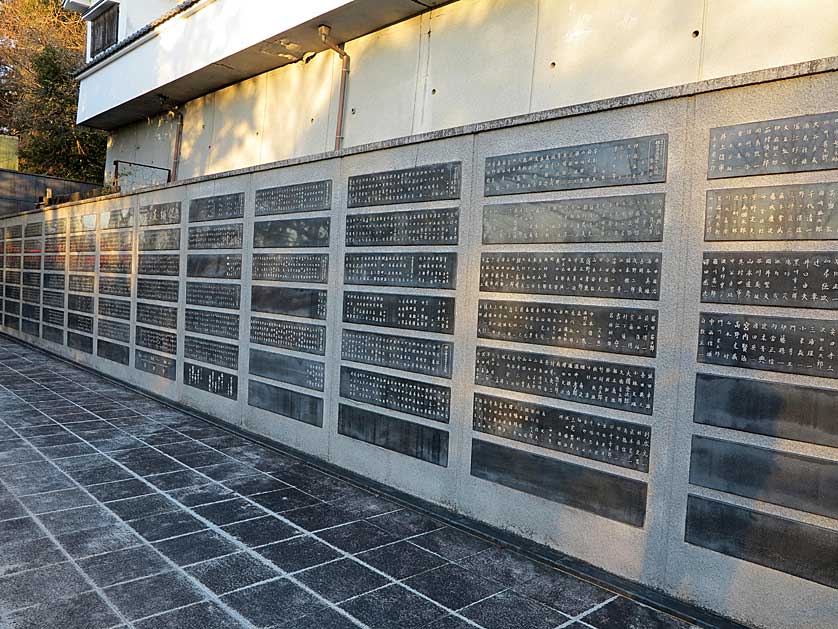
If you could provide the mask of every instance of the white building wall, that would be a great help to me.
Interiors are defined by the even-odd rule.
[[[177,6],[181,0],[119,0],[120,9],[119,22],[119,36],[120,40],[134,33],[157,19]]]

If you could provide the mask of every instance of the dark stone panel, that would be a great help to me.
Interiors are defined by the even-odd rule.
[[[40,305],[27,304],[25,303],[21,305],[21,316],[27,319],[38,321],[40,320]]]
[[[222,279],[241,279],[241,274],[242,258],[241,254],[218,254],[214,255],[189,255],[187,262],[187,277],[196,277]]]
[[[238,364],[239,350],[237,345],[233,345],[212,341],[205,339],[196,337],[186,336],[184,350],[186,358],[212,364],[233,370],[238,369]]]
[[[329,254],[253,254],[252,279],[257,280],[296,282],[326,283],[328,279]]]
[[[349,177],[348,186],[348,208],[382,205],[460,199],[462,162],[449,162],[397,170],[393,170]]]
[[[168,254],[156,255],[142,254],[138,256],[138,274],[143,275],[151,275],[174,276],[179,275],[179,268],[180,256],[177,254]]]
[[[22,253],[22,246],[20,241],[16,241],[10,242],[5,243],[5,252],[7,255],[12,254],[18,254]]]
[[[339,404],[338,430],[339,434],[427,462],[444,467],[448,467],[448,450],[449,436],[446,431],[399,419],[347,405]]]
[[[67,332],[67,347],[89,354],[93,354],[93,339],[92,337],[79,334],[72,332]]]
[[[226,338],[239,339],[239,314],[202,310],[186,309],[186,316],[185,325],[187,331]]]
[[[11,284],[20,285],[22,278],[20,271],[5,271],[5,284]]]
[[[21,305],[19,302],[6,299],[4,302],[4,312],[16,315],[20,315],[20,309]]]
[[[820,459],[722,440],[693,435],[690,471],[690,483],[696,485],[787,507],[832,518],[838,517],[838,463],[824,459]]]
[[[174,381],[176,378],[176,359],[154,354],[137,349],[135,352],[135,368],[141,371],[163,378]]]
[[[23,226],[20,224],[15,225],[7,226],[5,230],[5,237],[7,240],[12,239],[17,239],[22,238],[23,230]]]
[[[555,502],[590,512],[603,517],[636,527],[643,527],[645,521],[647,494],[647,485],[643,482],[575,464],[475,439],[472,442],[471,475],[476,477]]]
[[[258,190],[255,197],[256,216],[300,212],[321,211],[331,209],[332,180],[316,181]]]
[[[351,214],[346,217],[346,243],[347,247],[360,246],[436,245],[456,245],[459,241],[459,208],[436,209],[375,213]]]
[[[183,368],[183,373],[184,385],[198,389],[236,401],[238,394],[238,376],[230,374],[206,367],[189,363],[184,363]]]
[[[698,361],[703,363],[732,366],[743,368],[837,378],[838,356],[838,321],[759,316],[739,314],[700,313]]]
[[[128,365],[130,361],[130,347],[99,339],[97,342],[97,355],[100,357],[110,361],[125,365]]]
[[[666,181],[667,168],[668,134],[648,136],[505,155],[487,158],[485,165],[485,195],[490,196],[653,183]]]
[[[98,315],[103,316],[127,320],[131,319],[131,302],[117,299],[100,298],[98,304]]]
[[[648,300],[658,300],[661,268],[661,253],[545,253],[503,252],[499,253],[482,253],[481,258],[480,289],[484,291]]]
[[[23,268],[30,270],[40,270],[42,265],[42,259],[40,255],[34,256],[24,256],[23,261]]]
[[[72,252],[96,252],[96,233],[84,233],[82,234],[69,236],[69,250]]]
[[[833,390],[699,373],[696,377],[694,422],[769,436],[834,447],[838,446],[838,390]]]
[[[149,226],[179,224],[181,221],[181,202],[168,202],[140,207],[139,212],[139,227]]]
[[[244,193],[235,193],[194,199],[190,200],[189,215],[189,222],[193,222],[219,220],[241,218],[244,212]]]
[[[46,340],[51,342],[60,344],[64,345],[64,330],[62,329],[51,327],[43,324],[42,333],[42,337]]]
[[[344,283],[348,284],[382,286],[452,289],[456,287],[457,253],[346,253],[345,258]]]
[[[44,307],[42,310],[42,319],[47,324],[58,327],[63,327],[65,323],[64,324],[65,315],[63,311],[55,310]]]
[[[233,309],[238,310],[240,306],[240,297],[241,287],[237,284],[230,284],[198,282],[188,282],[186,286],[186,302],[188,305],[211,306],[211,307]]]
[[[136,345],[164,353],[175,355],[177,352],[177,334],[137,326],[135,332],[135,341]]]
[[[102,230],[108,230],[130,228],[134,226],[134,209],[129,207],[129,208],[120,209],[107,211],[100,213],[100,225]]]
[[[47,237],[44,241],[44,253],[66,253],[67,249],[67,240],[66,236],[60,236],[58,237]]]
[[[40,337],[40,323],[36,321],[32,321],[24,319],[21,322],[21,331],[32,336],[36,337]]]
[[[100,235],[100,240],[99,247],[100,251],[132,251],[133,247],[133,232],[129,231],[118,232],[105,234]]]
[[[708,165],[708,179],[823,170],[838,168],[838,145],[833,141],[838,133],[838,111],[828,113],[814,114],[714,128],[710,130]]]
[[[264,383],[250,380],[248,384],[248,405],[296,420],[317,427],[323,427],[323,400],[317,397],[277,387]]]
[[[193,227],[190,227],[188,233],[188,249],[192,250],[199,249],[241,249],[243,241],[243,227],[241,223],[231,224]]]
[[[5,327],[15,330],[20,330],[20,320],[18,317],[12,316],[8,314],[5,314],[3,319]]]
[[[782,252],[747,251],[743,252],[705,252],[703,258],[702,287],[701,302],[709,303],[739,304],[807,308],[838,309],[838,283],[835,279],[838,272],[838,252],[818,252],[792,251]]]
[[[656,353],[658,314],[656,310],[619,308],[526,302],[480,300],[478,311],[478,337],[630,355],[654,357]]]
[[[319,391],[324,391],[325,371],[325,366],[322,362],[300,358],[295,356],[256,349],[250,349],[249,374],[255,375],[286,383]]]
[[[4,288],[4,293],[6,298],[8,298],[16,300],[20,300],[21,296],[21,291],[20,287],[16,286],[12,286],[7,284]]]
[[[43,262],[43,268],[46,270],[51,270],[62,271],[66,269],[66,255],[44,255]],[[6,261],[6,267],[11,266],[8,258]]]
[[[838,532],[828,529],[696,496],[689,495],[687,507],[685,542],[833,588],[838,588]]]
[[[180,250],[180,245],[181,231],[179,227],[172,229],[146,230],[140,232],[138,249],[143,251]]]
[[[328,247],[330,240],[330,217],[320,218],[292,219],[256,222],[254,228],[254,248],[324,247]]]
[[[345,398],[442,422],[448,423],[450,414],[450,388],[434,384],[343,366],[341,368],[340,395]]]
[[[26,237],[41,236],[43,233],[43,222],[35,222],[31,223],[27,223],[24,230],[24,236]]]
[[[96,265],[96,255],[86,255],[78,254],[69,256],[69,267],[71,271],[94,272]],[[45,268],[47,268],[46,263],[46,255],[45,258]]]
[[[43,305],[46,306],[62,309],[65,308],[65,296],[63,293],[44,291],[43,294]]]
[[[262,312],[325,320],[327,312],[327,294],[326,290],[292,288],[271,286],[251,286],[251,309],[256,312]]]
[[[638,424],[551,407],[477,393],[474,398],[473,417],[473,430],[508,439],[648,473],[651,441],[651,428]]]
[[[41,237],[36,239],[31,239],[24,241],[24,245],[23,249],[24,253],[29,254],[43,254],[43,248],[42,241]]]
[[[74,233],[90,231],[95,231],[97,224],[97,215],[93,214],[71,217],[70,222],[70,232]]]
[[[137,283],[137,298],[142,299],[172,302],[177,302],[179,298],[179,283],[175,280],[163,280],[138,278]]]
[[[68,297],[67,306],[68,310],[73,310],[81,312],[93,314],[94,310],[94,297],[87,295],[82,295],[70,294]]]
[[[421,330],[453,334],[454,330],[454,297],[433,297],[418,295],[406,295],[379,293],[346,292],[344,296],[343,315],[343,322],[394,328]]]
[[[30,304],[40,304],[41,300],[41,293],[40,289],[35,288],[25,287],[22,291],[22,300]]]
[[[66,218],[56,218],[54,219],[46,220],[44,224],[44,228],[45,234],[60,234],[66,233],[67,229],[67,222]]]
[[[648,415],[652,414],[654,400],[655,368],[577,359],[556,355],[539,354],[494,348],[477,347],[475,383],[479,385],[533,394],[602,407],[617,409]]]
[[[99,295],[108,295],[122,297],[131,297],[131,278],[125,277],[107,277],[99,276]]]
[[[81,293],[94,293],[95,277],[92,275],[70,275],[68,282],[68,290],[71,291]]]
[[[829,240],[838,239],[838,181],[825,183],[803,184],[710,190],[706,192],[705,241],[760,241],[783,240]]]
[[[137,323],[142,323],[164,328],[177,329],[178,309],[175,307],[170,307],[153,304],[138,302],[136,308],[136,319]]]
[[[351,330],[343,330],[341,348],[343,360],[387,367],[427,375],[451,378],[453,359],[453,343],[449,342],[403,336],[397,336]]]
[[[298,322],[251,317],[250,342],[273,347],[320,355],[325,355],[326,335],[326,326]]]
[[[595,243],[604,242],[662,242],[665,207],[665,193],[644,194],[570,199],[508,204],[488,205],[483,208],[483,244]]]
[[[68,329],[76,330],[88,334],[93,334],[93,326],[94,318],[74,313],[68,313],[67,318],[67,325]]]
[[[37,272],[24,272],[22,278],[22,282],[24,286],[27,286],[39,288],[41,285],[41,273]]]
[[[100,257],[99,270],[103,273],[128,274],[132,272],[132,255],[111,255],[101,254]]]
[[[103,337],[125,343],[130,343],[130,324],[118,322],[104,319],[100,319],[98,322],[98,334],[100,338]]]

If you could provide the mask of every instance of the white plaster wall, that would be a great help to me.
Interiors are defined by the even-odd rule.
[[[179,4],[179,0],[119,0],[119,38],[122,39],[132,34],[155,20],[174,8]]]

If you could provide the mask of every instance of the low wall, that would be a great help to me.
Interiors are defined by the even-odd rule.
[[[756,626],[833,628],[838,614],[838,284],[838,72],[824,73],[610,109],[600,105],[498,124],[492,130],[459,132],[209,178],[4,219],[4,331],[123,380],[459,512],[536,540],[613,572]]]

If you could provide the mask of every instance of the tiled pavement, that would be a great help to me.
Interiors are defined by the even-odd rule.
[[[0,628],[102,629],[112,627],[195,629],[246,627],[341,628],[345,627],[522,628],[594,627],[601,629],[685,628],[689,625],[576,578],[503,549],[322,472],[298,460],[260,446],[16,342],[0,337]]]

